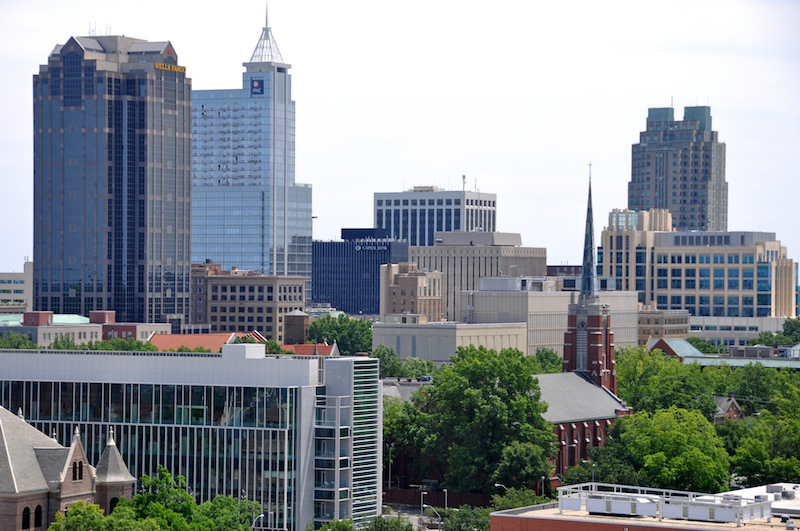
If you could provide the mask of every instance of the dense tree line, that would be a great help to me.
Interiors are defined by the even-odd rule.
[[[372,352],[372,326],[370,321],[350,318],[343,314],[336,318],[327,315],[310,323],[308,336],[309,342],[316,343],[326,342],[330,344],[336,342],[341,355],[349,356],[362,352]]]
[[[261,508],[258,503],[246,500],[240,500],[227,496],[219,496],[198,506],[187,492],[184,476],[174,477],[161,465],[155,477],[143,476],[141,492],[129,500],[122,499],[110,515],[105,516],[99,506],[79,502],[71,504],[66,514],[57,513],[55,520],[47,531],[248,531]]]
[[[795,345],[800,343],[800,317],[793,319],[785,319],[783,326],[783,331],[776,334],[768,331],[762,333],[758,336],[750,341],[748,345],[765,345],[769,346],[788,345]]]

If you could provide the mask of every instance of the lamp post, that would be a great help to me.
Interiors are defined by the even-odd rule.
[[[425,508],[429,508],[434,511],[438,518],[438,525],[437,529],[441,531],[441,516],[435,508],[429,505],[426,504],[422,506]]]
[[[394,443],[392,443],[389,448],[389,453],[388,474],[388,489],[391,489],[391,482],[392,460],[392,451],[394,447]]]
[[[592,465],[592,483],[596,482],[595,481],[595,471],[596,463],[593,462]],[[587,460],[582,460],[582,463],[587,464],[590,462]]]
[[[508,492],[508,488],[506,486],[501,483],[496,483],[493,485],[497,488],[501,488],[501,487],[507,492]]]
[[[420,498],[420,526],[422,526],[422,520],[424,512],[424,497],[427,493],[427,491],[421,491]]]
[[[250,527],[252,528],[250,529],[255,529],[255,525],[258,520],[264,518],[265,515],[263,514],[264,513],[260,514],[256,517],[253,520]],[[263,520],[262,521],[262,527],[263,525]]]
[[[446,487],[444,490],[443,488],[444,494],[444,502],[445,500],[444,507],[445,511],[449,510],[448,509],[448,490]]]

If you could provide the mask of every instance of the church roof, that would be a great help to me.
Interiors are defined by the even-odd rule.
[[[112,427],[107,445],[96,467],[95,471],[98,484],[103,483],[131,483],[136,480],[130,473],[118,449],[113,436],[113,429]]]
[[[0,494],[19,494],[49,490],[48,480],[54,475],[59,476],[69,450],[6,409],[0,406]]]
[[[613,418],[618,417],[618,411],[628,409],[621,400],[605,388],[596,385],[576,372],[566,372],[535,375],[538,379],[541,392],[541,400],[548,403],[548,411],[542,415],[547,420],[553,423],[575,422]]]
[[[590,179],[589,187],[585,235],[583,254],[581,288],[580,292],[582,297],[589,297],[597,295],[597,287],[594,238],[591,185]]]

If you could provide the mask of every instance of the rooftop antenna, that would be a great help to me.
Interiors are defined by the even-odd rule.
[[[477,179],[475,179],[474,182],[474,191],[476,192],[478,191],[477,186]]]
[[[671,108],[673,108],[673,96],[671,96],[670,107]]]
[[[464,175],[462,175],[462,192],[466,191],[465,190],[466,182],[466,176]]]

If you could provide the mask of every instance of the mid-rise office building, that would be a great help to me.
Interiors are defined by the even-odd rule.
[[[265,26],[251,58],[244,65],[241,88],[192,91],[192,114],[192,242],[191,253],[192,263],[202,263],[209,258],[227,270],[237,267],[268,275],[290,275],[311,276],[312,192],[310,185],[295,183],[295,103],[292,99],[290,65],[284,61],[269,27]]]
[[[380,310],[380,265],[409,261],[409,246],[407,242],[381,238],[359,239],[338,241],[313,241],[312,297],[313,303],[326,303],[350,315],[378,316]]]
[[[403,263],[381,265],[380,292],[380,320],[385,323],[387,315],[417,315],[424,316],[425,321],[438,321],[442,319],[442,276],[441,272],[419,271],[414,263]]]
[[[638,291],[639,302],[645,305],[655,304],[658,310],[688,310],[691,316],[736,317],[796,317],[797,267],[774,233],[754,232],[665,231],[664,210],[647,213],[614,210],[609,217],[609,226],[602,232],[602,243],[598,251],[598,270],[602,275],[615,278],[618,289]],[[629,222],[635,216],[639,216],[636,223]]]
[[[374,193],[374,228],[386,231],[387,237],[408,241],[411,246],[434,246],[436,232],[445,231],[478,231],[493,232],[497,230],[496,213],[496,194],[466,191],[448,191],[435,186],[417,186],[405,192]]]
[[[191,84],[171,42],[152,42],[121,36],[71,37],[64,45],[57,45],[34,78],[34,310],[86,315],[95,310],[115,310],[120,321],[149,323],[181,320],[188,310],[191,191],[190,186]]]
[[[0,314],[19,313],[32,310],[33,288],[33,263],[29,261],[25,261],[22,272],[0,272]]]
[[[209,332],[258,332],[265,338],[282,344],[287,337],[284,330],[284,319],[290,312],[301,311],[305,305],[305,301],[307,277],[291,276],[264,275],[235,268],[228,271],[223,271],[220,264],[206,263],[192,266],[191,301],[190,321],[194,324],[209,323]]]
[[[440,271],[443,277],[444,319],[467,322],[467,316],[461,303],[461,292],[465,290],[477,290],[482,277],[520,276],[543,277],[546,273],[546,248],[521,247],[521,235],[511,233],[451,231],[453,232],[437,232],[435,236],[436,243],[432,246],[412,246],[409,250],[409,261],[416,263],[419,270]]]
[[[291,356],[265,357],[264,344],[223,345],[223,353],[169,353],[37,351],[1,351],[0,402],[11,411],[21,411],[30,424],[61,441],[69,440],[77,427],[89,462],[98,462],[110,429],[114,429],[117,446],[134,477],[156,474],[159,465],[185,478],[190,491],[199,503],[221,494],[259,502],[263,516],[255,524],[256,528],[297,531],[335,520],[351,520],[360,525],[381,513],[382,412],[377,360],[366,357]]]
[[[675,120],[673,107],[648,109],[646,130],[640,133],[639,143],[632,145],[632,161],[631,180],[628,186],[628,208],[633,210],[665,209],[670,210],[675,229],[681,230],[727,231],[728,215],[728,184],[725,178],[725,165],[726,145],[718,140],[718,132],[713,131],[710,106],[685,107],[683,120]]]

